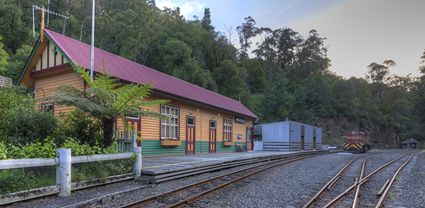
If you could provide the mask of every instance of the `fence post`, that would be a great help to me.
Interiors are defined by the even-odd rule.
[[[59,182],[60,188],[59,196],[67,196],[71,195],[71,149],[59,148],[57,151],[59,161],[59,165],[57,167],[56,174],[60,174],[56,176],[57,183],[58,182]]]
[[[134,175],[135,179],[139,178],[141,177],[142,165],[142,155],[141,151],[142,151],[141,147],[137,146],[135,147],[134,148],[134,152],[136,155],[136,160],[134,164]]]

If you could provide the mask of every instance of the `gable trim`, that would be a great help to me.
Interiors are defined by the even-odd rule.
[[[26,62],[26,63],[21,71],[21,73],[19,77],[16,82],[16,84],[19,84],[21,81],[23,77],[26,72],[30,62],[31,62],[32,59],[34,55],[36,50],[38,47],[40,43],[40,38],[39,38],[36,43],[32,50],[30,55]]]
[[[19,77],[16,82],[16,84],[19,84],[21,82],[24,75],[27,71],[30,63],[33,58],[35,53],[37,49],[40,44],[40,39],[39,37],[36,43],[36,44],[32,50],[32,51]],[[72,61],[64,52],[53,40],[48,34],[47,32],[44,36],[49,40],[49,43],[52,43],[62,56],[62,60],[65,56],[65,58],[69,64],[73,67],[75,66],[74,62],[72,62]]]

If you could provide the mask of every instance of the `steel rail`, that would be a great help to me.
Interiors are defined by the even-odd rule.
[[[313,196],[303,207],[303,208],[307,208],[312,206],[326,190],[329,190],[341,177],[341,176],[346,169],[355,161],[359,158],[354,158],[349,162],[342,168],[340,170],[333,178],[329,181]]]
[[[357,187],[353,202],[352,208],[357,208],[359,203],[359,199],[360,191],[361,184],[358,184]],[[363,178],[365,170],[365,164],[366,166],[367,159],[365,159],[364,161],[363,159],[362,167],[360,173],[359,180],[361,180]]]
[[[387,185],[384,192],[383,191],[382,195],[377,203],[375,208],[379,208],[383,206],[383,203],[386,198],[387,195],[389,191],[392,186],[393,183],[398,175],[401,171],[411,160],[415,154],[412,154],[409,158],[409,159],[404,162],[398,169],[393,176]]]
[[[326,208],[330,207],[338,201],[344,196],[346,195],[353,189],[359,185],[361,185],[367,182],[369,179],[370,178],[383,169],[388,166],[392,164],[409,154],[407,153],[406,153],[395,159],[381,166],[374,171],[363,178],[356,183],[351,186],[327,203],[324,207]]]
[[[200,186],[207,184],[215,180],[221,179],[231,175],[244,172],[248,170],[252,170],[258,168],[262,166],[266,166],[271,164],[275,164],[276,165],[268,166],[269,168],[274,167],[292,162],[299,160],[305,159],[319,154],[309,154],[307,155],[298,155],[290,158],[286,158],[276,159],[271,161],[263,162],[261,164],[239,170],[234,171],[211,178],[207,179],[181,187],[167,192],[162,193],[134,202],[125,205],[120,207],[141,207],[143,203],[144,204],[150,203],[158,200],[173,194],[189,189],[193,187]],[[265,170],[264,168],[260,170]]]
[[[171,208],[182,207],[192,203],[196,201],[205,195],[216,191],[229,185],[233,184],[246,178],[272,168],[289,163],[307,158],[309,157],[303,157],[301,158],[297,158],[287,161],[278,162],[277,164],[274,164],[270,166],[262,168],[251,173],[242,176],[225,183],[213,188],[207,190],[192,196],[169,206],[167,206],[167,208]]]

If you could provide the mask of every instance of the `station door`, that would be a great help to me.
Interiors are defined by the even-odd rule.
[[[209,152],[211,153],[215,153],[216,151],[216,134],[217,136],[216,129],[216,121],[210,121],[209,134]]]
[[[186,128],[186,154],[195,154],[195,118],[193,117],[187,117]]]
[[[247,150],[253,150],[253,133],[252,135],[253,128],[249,127],[247,127],[246,136],[246,142]]]

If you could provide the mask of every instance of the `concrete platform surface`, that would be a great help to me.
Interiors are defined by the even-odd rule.
[[[205,154],[195,155],[173,156],[143,157],[142,168],[142,173],[149,174],[160,174],[172,171],[181,170],[185,170],[204,166],[213,165],[234,161],[241,160],[257,158],[284,155],[288,155],[292,154],[301,153],[300,151],[290,152],[282,152],[260,151],[244,152],[222,153]],[[310,152],[312,151],[304,151],[304,153]]]

